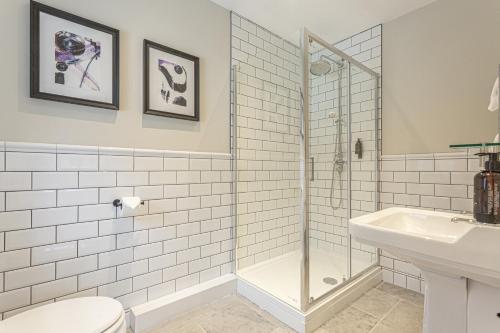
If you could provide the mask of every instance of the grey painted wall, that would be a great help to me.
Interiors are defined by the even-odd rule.
[[[449,144],[492,140],[497,130],[497,114],[487,110],[491,90],[500,62],[500,2],[496,0],[438,0],[430,5],[406,15],[384,25],[383,44],[383,92],[382,133],[384,154],[442,152],[448,151]]]
[[[207,0],[176,1],[172,0],[150,0],[146,1],[128,0],[87,0],[83,1],[43,0],[46,4],[110,26],[120,30],[120,82],[120,111],[113,111],[38,100],[29,98],[29,0],[1,0],[0,5],[0,30],[4,32],[2,40],[2,54],[0,58],[0,140],[13,141],[58,143],[179,150],[221,152],[229,152],[229,91],[230,49],[229,12]],[[200,123],[142,114],[142,43],[146,38],[200,57],[201,76],[201,119]]]

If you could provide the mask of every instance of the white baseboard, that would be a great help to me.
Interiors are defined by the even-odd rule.
[[[288,326],[300,333],[307,333],[312,332],[367,291],[382,281],[382,275],[380,267],[376,267],[350,283],[304,313],[254,285],[240,278],[233,274],[229,274],[221,277],[131,308],[129,312],[130,328],[135,333],[141,333],[162,325],[176,317],[197,307],[228,295],[232,295],[237,293],[246,298]]]
[[[236,293],[237,285],[237,277],[233,274],[228,274],[221,277],[195,286],[151,301],[131,308],[130,313],[130,328],[135,333],[141,333],[161,325],[181,314],[187,312],[195,307],[211,302],[215,299]]]

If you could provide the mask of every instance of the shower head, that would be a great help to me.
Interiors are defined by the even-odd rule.
[[[327,61],[323,59],[319,59],[318,61],[312,62],[310,66],[310,73],[316,76],[319,76],[327,74],[331,71],[331,64]]]
[[[312,74],[316,76],[319,76],[327,74],[331,71],[332,67],[331,63],[333,63],[338,67],[336,68],[342,69],[344,66],[344,62],[343,58],[342,61],[338,61],[327,56],[323,55],[321,55],[320,59],[311,63],[310,68],[311,75]]]

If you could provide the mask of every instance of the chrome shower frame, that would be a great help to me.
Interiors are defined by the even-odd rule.
[[[321,58],[326,59],[333,63],[339,68],[343,68],[345,65],[344,61],[340,62],[330,57],[325,55],[321,55],[320,58],[321,60]]]
[[[301,161],[310,161],[309,142],[309,85],[310,42],[315,42],[347,62],[347,121],[348,125],[347,176],[347,199],[348,220],[351,216],[351,147],[352,143],[351,124],[351,64],[361,69],[371,75],[375,81],[375,159],[375,181],[376,185],[375,194],[376,209],[380,209],[379,192],[379,100],[380,78],[379,74],[333,46],[316,35],[304,28],[301,34],[302,68],[302,78],[303,106],[301,114],[304,134],[301,141]],[[309,217],[309,204],[311,168],[310,163],[304,162],[301,167],[303,176],[301,180],[301,236],[302,240],[301,279],[301,294],[300,307],[304,313],[341,288],[355,279],[379,265],[379,253],[377,249],[377,259],[375,263],[361,272],[352,277],[351,260],[351,240],[349,234],[347,238],[347,268],[349,279],[345,282],[338,285],[327,293],[316,299],[310,299],[310,258],[309,235],[310,222]]]

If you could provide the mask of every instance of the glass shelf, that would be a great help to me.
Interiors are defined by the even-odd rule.
[[[492,143],[477,143],[461,144],[457,144],[449,145],[450,148],[459,150],[462,149],[479,149],[479,153],[484,153],[482,154],[491,153],[500,153],[500,141],[499,143],[495,143],[491,142]]]

